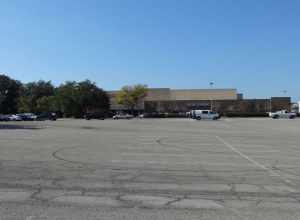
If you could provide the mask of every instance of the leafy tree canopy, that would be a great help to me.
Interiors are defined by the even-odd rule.
[[[109,98],[107,94],[93,82],[87,80],[79,82],[72,81],[68,81],[56,88],[53,85],[50,81],[40,81],[23,84],[4,75],[0,75],[0,113],[9,114],[19,112],[30,112],[34,113],[51,112],[59,112],[69,117],[81,117],[86,113],[92,111],[109,111]]]
[[[41,80],[37,82],[31,82],[23,85],[22,90],[22,92],[19,103],[19,111],[22,112],[39,112],[37,105],[37,100],[44,97],[53,96],[55,91],[55,88],[50,81],[46,82]]]
[[[96,84],[88,80],[86,80],[78,83],[76,82],[67,82],[59,87],[58,87],[56,96],[61,110],[63,112],[67,115],[72,115],[76,117],[82,117],[86,113],[93,110],[98,111],[109,110],[109,99],[106,93],[101,89],[96,86]]]
[[[17,106],[18,100],[20,93],[21,83],[18,81],[14,80],[9,77],[5,75],[0,75],[0,113],[6,114],[10,113],[14,113],[17,112]]]
[[[129,86],[124,86],[121,90],[117,95],[116,97],[117,103],[123,105],[129,109],[129,110],[133,110],[136,106],[137,107],[139,101],[146,96],[148,89],[146,85],[138,84],[137,85]]]

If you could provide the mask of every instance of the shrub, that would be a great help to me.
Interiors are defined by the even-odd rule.
[[[144,118],[186,118],[186,114],[184,113],[157,113],[153,112],[155,113],[144,113]]]
[[[144,113],[144,118],[165,118],[165,114],[163,113]]]
[[[186,118],[186,114],[184,113],[165,113],[165,117],[168,118]]]
[[[222,114],[223,116],[228,117],[268,117],[268,113],[264,113],[262,112],[258,113],[248,112],[241,112],[243,113],[237,112],[230,112]]]

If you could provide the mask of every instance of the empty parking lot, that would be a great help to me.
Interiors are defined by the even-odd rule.
[[[147,119],[91,121],[65,119],[54,122],[28,122],[0,123],[0,219],[103,219],[107,220],[122,219],[251,219],[300,219],[300,131],[300,120],[274,120],[265,118],[225,119],[218,121],[196,121],[188,119]]]

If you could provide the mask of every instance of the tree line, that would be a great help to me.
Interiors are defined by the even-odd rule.
[[[73,81],[68,81],[56,87],[49,81],[45,81],[41,80],[36,82],[32,82],[24,84],[17,80],[11,78],[5,75],[0,75],[0,114],[6,114],[23,113],[27,112],[39,114],[45,112],[55,112],[64,117],[74,117],[79,118],[83,117],[85,113],[96,111],[108,112],[110,107],[109,96],[105,91],[89,80],[79,82]],[[142,98],[146,96],[148,90],[146,85],[138,84],[137,85],[125,86],[117,93],[116,98],[117,103],[123,106],[125,110],[132,113],[137,108]]]
[[[72,81],[68,81],[56,87],[49,81],[42,81],[32,82],[24,84],[5,75],[0,75],[0,114],[9,114],[29,112],[38,114],[44,112],[56,112],[65,117],[74,117],[78,118],[83,116],[86,112],[95,110],[108,111],[109,109],[109,98],[106,92],[100,88],[93,82],[87,80],[79,82]]]

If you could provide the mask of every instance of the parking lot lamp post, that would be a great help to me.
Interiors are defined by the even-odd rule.
[[[287,93],[287,90],[282,90],[282,91],[284,95],[285,97]]]
[[[211,95],[210,102],[211,111],[213,111],[213,99]],[[214,82],[210,82],[209,84],[211,89],[213,88]]]
[[[288,91],[286,90],[282,90],[282,92],[284,95],[285,98],[286,96]],[[286,110],[291,111],[291,105],[288,110],[287,108]]]

